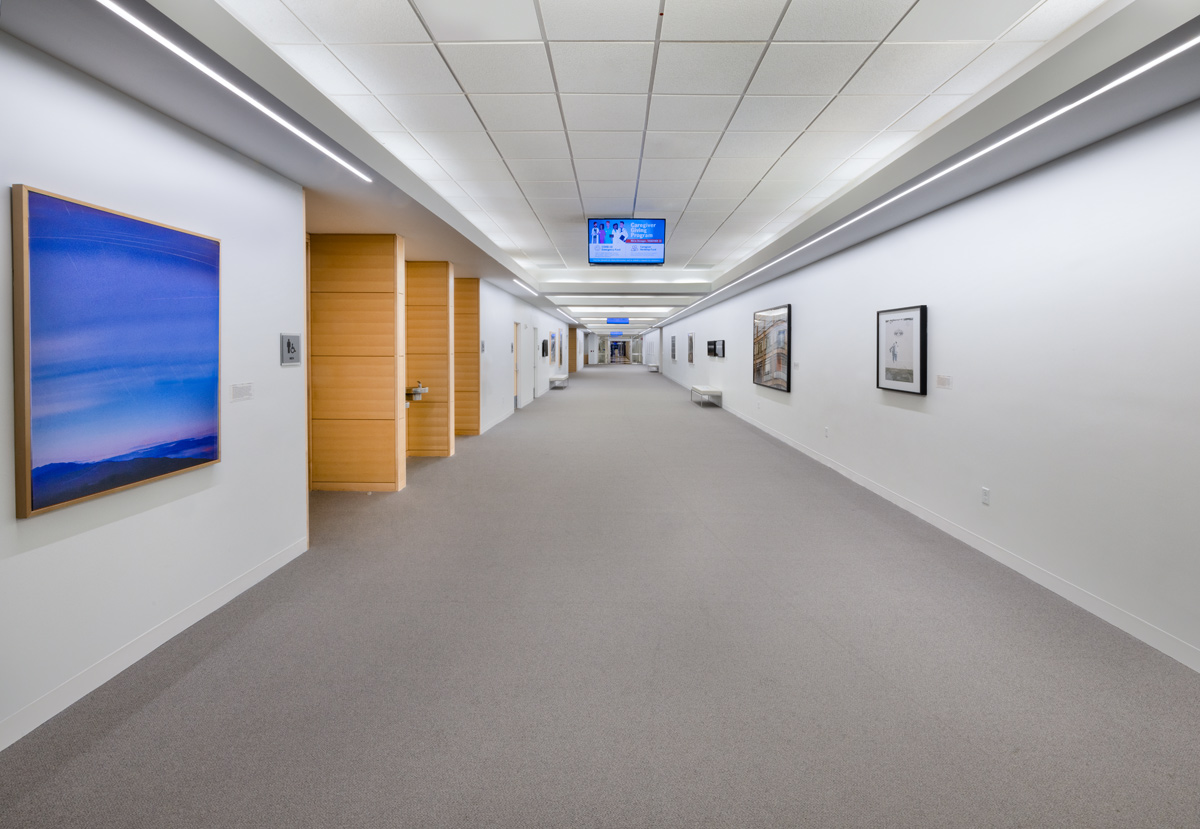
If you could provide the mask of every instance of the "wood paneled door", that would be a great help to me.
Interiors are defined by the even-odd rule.
[[[454,455],[455,419],[454,303],[455,295],[453,269],[451,263],[411,261],[405,266],[406,286],[407,341],[406,386],[413,387],[418,381],[431,390],[418,401],[413,401],[408,411],[408,457],[446,457]]]

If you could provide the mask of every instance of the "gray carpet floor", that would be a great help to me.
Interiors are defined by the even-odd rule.
[[[591,367],[479,438],[460,439],[454,458],[410,460],[407,490],[390,494],[314,493],[311,551],[184,633],[0,755],[0,827],[36,827],[1200,827],[1200,676],[722,411],[690,404],[686,390],[638,366]]]

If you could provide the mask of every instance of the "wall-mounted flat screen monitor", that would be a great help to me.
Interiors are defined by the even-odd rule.
[[[663,265],[665,260],[665,219],[603,218],[588,219],[589,265]]]

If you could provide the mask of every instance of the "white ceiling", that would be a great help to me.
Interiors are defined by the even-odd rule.
[[[668,230],[666,266],[651,277],[658,284],[684,277],[712,282],[808,216],[1059,47],[1130,0],[873,0],[853,3],[842,0],[614,0],[602,4],[570,0],[218,0],[239,20],[531,274],[536,283],[629,281],[587,266],[587,216],[666,217]]]

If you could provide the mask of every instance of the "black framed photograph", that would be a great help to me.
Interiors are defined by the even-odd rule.
[[[725,356],[724,349],[724,340],[713,340],[707,342],[707,346],[708,356],[722,358]]]
[[[921,395],[926,395],[926,336],[927,306],[920,305],[877,312],[877,388]]]
[[[790,393],[790,303],[753,313],[753,383]]]
[[[673,334],[670,339],[670,352],[671,358],[674,362],[676,359],[676,338]]]
[[[694,363],[694,333],[688,333],[688,363]]]

